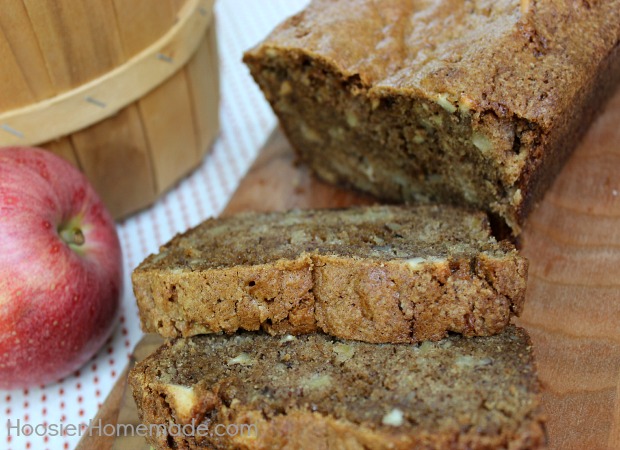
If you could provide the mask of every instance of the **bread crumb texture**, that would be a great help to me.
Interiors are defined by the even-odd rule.
[[[544,449],[545,441],[543,420],[540,410],[539,387],[532,358],[530,341],[524,330],[510,326],[497,336],[469,338],[451,336],[442,341],[419,344],[374,344],[341,340],[322,334],[305,335],[283,342],[263,333],[242,332],[233,336],[209,335],[175,340],[164,346],[132,370],[130,378],[141,419],[146,424],[186,423],[225,424],[254,424],[256,432],[229,436],[163,436],[149,439],[156,448],[333,449],[413,449]],[[251,365],[230,365],[225,362],[245,353],[254,361]]]
[[[377,343],[401,343],[440,339],[452,331],[469,336],[496,334],[508,324],[511,316],[519,314],[523,306],[527,274],[527,262],[508,242],[498,242],[493,238],[485,215],[451,207],[421,206],[415,207],[375,206],[336,210],[312,210],[275,213],[249,213],[221,219],[212,219],[177,237],[143,262],[132,274],[143,330],[169,337],[263,329],[272,334],[300,334],[321,330],[338,337]]]
[[[262,43],[247,52],[244,59],[279,118],[285,132],[298,154],[320,177],[330,182],[351,186],[386,200],[402,201],[458,203],[488,211],[508,224],[515,235],[519,234],[525,217],[544,192],[620,79],[620,0],[586,1],[560,0],[520,2],[516,0],[432,1],[408,0],[314,0],[307,9],[281,24]]]

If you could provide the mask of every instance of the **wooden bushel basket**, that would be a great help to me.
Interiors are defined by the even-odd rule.
[[[2,4],[0,22],[0,146],[40,146],[74,163],[86,174],[114,216],[120,218],[148,205],[183,176],[199,164],[215,138],[218,130],[219,76],[213,0],[8,0]]]

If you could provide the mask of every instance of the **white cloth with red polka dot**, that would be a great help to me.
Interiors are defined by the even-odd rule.
[[[29,449],[41,450],[74,449],[80,440],[80,428],[86,426],[95,415],[127,363],[132,350],[141,337],[137,309],[130,283],[130,273],[148,254],[153,253],[174,235],[220,212],[224,207],[276,123],[275,117],[241,61],[242,52],[260,41],[275,25],[307,4],[307,0],[218,0],[216,6],[221,68],[221,135],[201,166],[149,209],[131,217],[117,226],[124,254],[123,263],[125,282],[120,318],[113,334],[97,355],[77,372],[53,385],[21,391],[0,391],[0,449],[14,450]],[[64,436],[58,433],[61,423],[64,429]],[[7,428],[10,419],[12,428]]]

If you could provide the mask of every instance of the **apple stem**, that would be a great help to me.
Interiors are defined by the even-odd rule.
[[[76,227],[72,227],[70,228],[61,230],[60,235],[64,242],[70,245],[74,245],[79,246],[83,245],[85,241],[84,235],[81,229]]]

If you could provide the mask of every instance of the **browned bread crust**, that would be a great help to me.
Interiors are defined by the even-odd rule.
[[[524,330],[511,326],[501,334],[491,337],[467,338],[452,336],[440,342],[417,345],[397,344],[374,344],[339,340],[319,333],[281,339],[261,333],[240,333],[233,336],[207,335],[173,341],[165,345],[131,371],[129,378],[141,420],[145,425],[164,424],[194,425],[194,436],[179,435],[176,431],[150,436],[148,440],[157,449],[281,449],[512,449],[537,449],[545,447],[544,421],[540,408],[539,387],[532,358],[530,339]]]
[[[377,343],[405,343],[441,339],[450,331],[470,336],[496,334],[508,324],[512,315],[518,315],[523,307],[527,274],[527,261],[507,242],[498,242],[491,236],[486,215],[449,207],[425,206],[414,207],[375,206],[338,210],[316,210],[258,214],[249,213],[221,219],[212,219],[175,238],[156,255],[151,255],[134,272],[132,278],[143,330],[158,333],[165,337],[189,336],[205,333],[263,329],[273,334],[299,334],[320,330],[338,337]]]
[[[382,198],[397,201],[463,203],[498,215],[518,234],[528,212],[543,194],[620,79],[620,0],[581,1],[559,0],[520,2],[516,0],[435,1],[389,0],[314,0],[307,9],[283,23],[262,44],[247,52],[244,59],[277,114],[286,133],[303,160],[324,180],[352,186]]]

